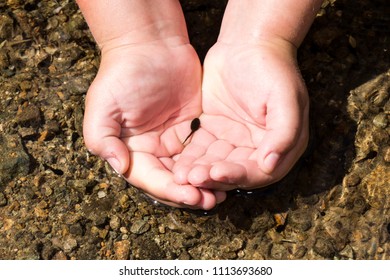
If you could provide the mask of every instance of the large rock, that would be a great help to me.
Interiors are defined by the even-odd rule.
[[[0,135],[0,189],[2,189],[4,185],[13,179],[19,177],[28,175],[30,163],[29,157],[24,150],[20,137],[17,135]]]

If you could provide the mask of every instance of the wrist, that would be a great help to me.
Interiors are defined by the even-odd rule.
[[[76,0],[79,6],[99,47],[104,50],[107,46],[116,45],[143,44],[158,41],[163,41],[169,44],[185,43],[189,41],[184,18],[180,4],[177,0],[120,0],[110,1],[98,0],[94,1],[86,0]]]
[[[219,39],[228,44],[255,44],[266,41],[284,41],[289,42],[297,48],[299,47],[312,23],[323,0],[304,0],[300,1],[292,0],[282,0],[278,1],[270,0],[257,1],[245,0],[229,0],[224,16]]]

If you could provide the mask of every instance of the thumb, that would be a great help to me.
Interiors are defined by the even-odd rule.
[[[259,167],[266,173],[269,174],[273,173],[276,168],[281,165],[286,169],[290,169],[295,162],[303,152],[306,146],[308,131],[308,106],[301,107],[296,102],[287,104],[281,104],[267,111],[266,124],[266,131],[259,146],[258,163]],[[282,173],[287,173],[288,170],[283,170]],[[294,152],[289,153],[294,149]]]
[[[96,155],[107,161],[116,172],[121,175],[128,170],[130,162],[130,155],[127,147],[120,137],[121,131],[121,124],[111,116],[115,115],[109,112],[111,106],[105,102],[104,106],[99,106],[99,100],[91,99],[87,96],[86,109],[85,109],[83,129],[84,140],[87,148],[91,153]]]
[[[110,165],[118,174],[122,175],[128,170],[130,161],[130,157],[129,152],[126,146],[118,137],[112,136],[105,136],[105,137],[93,139],[92,137],[90,141],[85,140],[86,145],[90,152],[98,156],[107,161]],[[88,139],[86,136],[85,139]]]

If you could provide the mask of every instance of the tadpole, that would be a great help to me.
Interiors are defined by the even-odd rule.
[[[188,140],[193,133],[199,129],[200,125],[200,119],[198,118],[194,118],[196,119],[193,119],[190,125],[191,131],[190,133],[185,139],[182,143],[183,144]]]

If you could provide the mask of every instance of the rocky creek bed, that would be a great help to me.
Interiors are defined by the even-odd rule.
[[[227,201],[208,213],[166,207],[155,205],[136,189],[114,174],[106,163],[88,153],[83,143],[82,123],[85,94],[98,69],[99,53],[75,1],[33,0],[0,0],[0,259],[390,259],[390,117],[390,10],[387,0],[327,1],[320,13],[299,52],[300,65],[310,93],[311,103],[311,140],[307,152],[287,177],[270,188],[249,193],[231,192]],[[226,1],[182,0],[192,42],[202,59],[216,38]]]

